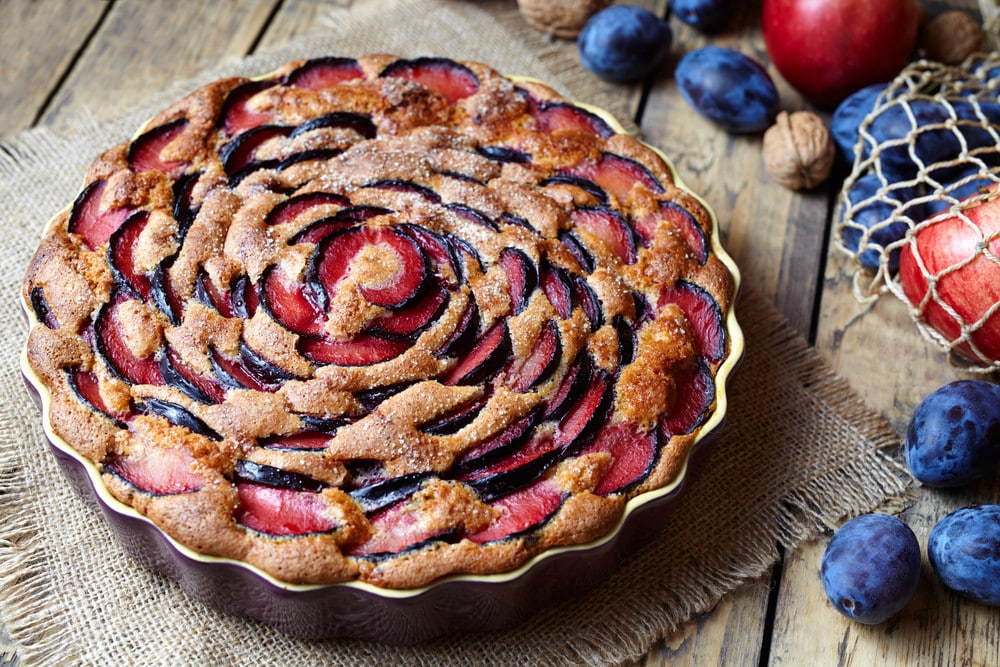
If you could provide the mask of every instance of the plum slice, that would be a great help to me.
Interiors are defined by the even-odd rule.
[[[699,264],[703,265],[708,259],[708,242],[704,231],[691,213],[681,206],[674,202],[660,202],[658,210],[646,215],[635,221],[634,226],[643,246],[647,247],[651,245],[660,221],[666,221],[682,238]]]
[[[415,550],[431,543],[451,539],[455,531],[448,528],[430,528],[420,520],[420,513],[412,511],[405,503],[401,503],[370,517],[371,524],[375,531],[374,535],[368,540],[347,550],[347,554],[354,557],[377,558]]]
[[[424,295],[405,307],[387,312],[374,320],[368,331],[390,337],[401,337],[412,340],[431,325],[446,308],[449,300],[448,291],[440,287],[434,287],[424,291]]]
[[[602,138],[609,138],[615,134],[614,130],[598,115],[573,104],[564,102],[548,102],[540,105],[534,105],[530,112],[535,119],[537,128],[542,131],[550,133],[559,130],[577,130],[596,135]]]
[[[390,308],[399,308],[409,303],[419,295],[428,272],[427,260],[414,241],[409,237],[390,228],[366,226],[327,236],[318,246],[315,257],[315,266],[310,268],[310,273],[327,296],[333,295],[341,281],[358,269],[356,277],[362,295],[370,304]]]
[[[618,338],[619,362],[620,367],[626,366],[634,360],[636,345],[636,332],[632,324],[625,318],[621,315],[616,315],[612,322]]]
[[[490,145],[483,145],[476,148],[476,152],[486,158],[496,162],[505,163],[529,164],[533,161],[529,154],[514,148],[504,146]]]
[[[222,441],[222,436],[186,408],[170,401],[154,398],[147,398],[142,403],[137,405],[136,409],[143,414],[159,416],[174,425],[181,426],[196,434],[214,441]]]
[[[214,309],[225,317],[247,319],[253,316],[260,303],[260,297],[247,276],[240,275],[233,278],[228,288],[223,291],[218,289],[205,271],[200,269],[195,281],[195,298],[201,303]]]
[[[505,379],[505,385],[517,392],[526,392],[536,387],[547,380],[553,374],[560,364],[562,356],[562,344],[558,326],[555,321],[549,320],[544,325],[538,338],[526,357],[522,359],[514,359],[508,368]]]
[[[134,255],[136,242],[149,220],[149,214],[145,211],[137,211],[128,218],[109,238],[108,261],[117,283],[142,300],[148,299],[150,295],[150,282],[149,277],[136,271],[134,265]]]
[[[559,420],[574,407],[576,398],[582,394],[590,384],[593,363],[588,354],[582,352],[568,368],[559,386],[547,402],[545,415],[546,419]]]
[[[604,317],[603,308],[599,299],[593,289],[584,277],[578,274],[570,274],[570,282],[574,303],[580,306],[590,322],[592,331],[597,331],[602,325],[604,321]]]
[[[259,285],[260,302],[265,311],[277,322],[293,333],[306,336],[318,336],[322,334],[325,317],[322,309],[308,285],[290,280],[279,265],[270,265],[262,274]],[[210,280],[206,277],[205,282],[210,284]]]
[[[552,176],[541,181],[540,186],[545,187],[552,185],[569,185],[580,189],[594,197],[600,204],[605,206],[609,204],[608,194],[594,182],[576,175],[565,173],[560,173]]]
[[[109,302],[101,306],[94,323],[95,346],[107,363],[109,368],[115,375],[132,384],[162,385],[163,381],[155,355],[140,358],[134,355],[126,344],[118,317],[118,313],[123,303],[132,300],[124,290],[117,290]]]
[[[163,148],[183,133],[189,124],[187,118],[179,118],[147,131],[131,142],[127,150],[126,159],[131,170],[136,173],[156,170],[176,178],[183,174],[188,163],[182,160],[163,160],[160,155]]]
[[[537,287],[538,281],[538,273],[534,263],[524,252],[516,248],[508,247],[501,252],[498,261],[506,273],[509,293],[512,305],[512,314],[516,315],[523,311]]]
[[[581,231],[594,237],[602,243],[625,264],[634,264],[637,258],[636,240],[632,228],[621,214],[612,209],[604,207],[590,207],[586,208],[576,208],[571,211],[570,218],[576,230]]]
[[[563,269],[544,262],[541,269],[540,282],[542,291],[561,319],[567,319],[571,316],[573,304],[572,287],[569,281],[568,275]]]
[[[235,520],[242,525],[256,532],[273,536],[288,537],[330,532],[338,529],[338,524],[326,514],[328,504],[324,496],[314,491],[303,491],[249,482],[236,483],[239,500],[239,504],[234,515]]]
[[[45,296],[43,287],[36,285],[29,291],[29,299],[31,307],[38,321],[51,329],[58,329],[59,325],[58,321],[51,309]]]
[[[177,388],[192,399],[204,404],[214,404],[221,403],[225,398],[225,389],[211,378],[200,375],[190,368],[171,347],[167,347],[158,362],[161,375],[167,385]]]
[[[454,235],[449,235],[447,239],[453,250],[457,263],[461,269],[461,273],[460,277],[463,282],[467,282],[469,275],[468,263],[476,266],[481,273],[485,272],[485,266],[479,253],[469,242],[462,238]]]
[[[685,435],[690,433],[698,426],[703,423],[715,399],[715,384],[710,370],[702,359],[696,359],[677,376],[677,401],[669,413],[660,418],[664,437],[668,438],[672,435]]]
[[[513,447],[501,442],[502,452],[486,451],[487,461],[480,461],[476,467],[468,465],[458,469],[457,479],[465,483],[475,490],[482,500],[489,502],[528,485],[542,475],[559,460],[561,449],[552,437],[536,435],[529,426],[525,434],[513,429],[512,433],[520,446]]]
[[[426,201],[432,203],[440,203],[441,199],[439,195],[430,188],[406,179],[397,179],[383,179],[364,185],[363,187],[379,189],[395,192],[412,194],[417,195]]]
[[[497,374],[506,363],[510,356],[512,349],[510,337],[506,321],[499,321],[489,329],[463,359],[453,368],[443,381],[445,385],[478,384],[483,382]]]
[[[149,297],[156,307],[165,315],[173,326],[178,326],[181,322],[183,311],[183,301],[177,293],[170,275],[170,269],[177,255],[161,262],[153,271],[149,278]]]
[[[272,118],[271,113],[252,110],[247,106],[247,102],[258,93],[277,84],[275,80],[268,79],[247,82],[235,87],[228,93],[221,110],[219,124],[225,132],[229,136],[269,123]]]
[[[490,218],[484,213],[472,207],[463,204],[453,203],[449,203],[443,207],[454,212],[464,219],[468,221],[496,232],[500,229],[496,222]]]
[[[309,90],[320,90],[332,87],[344,82],[364,78],[364,73],[356,59],[350,58],[329,56],[311,59],[288,74],[285,80],[286,85]]]
[[[447,58],[431,57],[423,57],[414,59],[401,59],[389,64],[378,76],[406,79],[420,84],[443,95],[449,103],[453,104],[477,92],[479,88],[478,78],[468,67]]]
[[[470,300],[454,332],[442,346],[437,355],[441,357],[452,356],[464,356],[475,342],[478,335],[481,322],[478,306],[471,296]]]
[[[124,428],[124,422],[129,416],[111,410],[106,403],[100,393],[100,387],[98,377],[92,372],[86,371],[78,367],[66,368],[66,377],[68,385],[79,400],[90,409],[111,419],[118,428]]]
[[[506,495],[493,502],[492,506],[502,510],[500,517],[484,530],[464,536],[474,543],[483,544],[517,536],[542,525],[548,521],[561,507],[566,495],[554,482],[546,478],[540,478],[530,485]]]
[[[614,425],[606,424],[597,434],[593,442],[580,453],[606,452],[611,455],[612,461],[610,467],[594,489],[594,493],[601,495],[624,492],[632,488],[648,476],[656,462],[660,451],[660,444],[657,428],[644,430],[634,423],[625,421]]]
[[[233,359],[221,354],[213,347],[210,353],[210,358],[217,377],[224,386],[231,388],[245,388],[257,391],[272,393],[278,390],[286,381],[297,379],[295,375],[269,362],[244,343],[240,343],[239,357]]]
[[[555,436],[555,441],[564,451],[575,453],[587,445],[604,425],[608,418],[614,401],[614,384],[611,375],[603,369],[596,369],[592,374],[588,387],[560,421]]]
[[[263,464],[242,459],[235,462],[233,473],[234,478],[239,481],[295,490],[317,492],[326,488],[326,484],[306,475]]]
[[[506,427],[499,432],[462,453],[454,465],[455,470],[465,473],[472,472],[467,478],[477,478],[476,469],[485,469],[504,460],[522,449],[534,435],[534,428],[540,419],[540,411],[534,410]],[[523,455],[518,463],[537,458],[547,452],[540,447],[534,456],[527,457]],[[515,464],[502,468],[506,470],[519,466]]]
[[[255,170],[259,168],[273,168],[276,172],[281,172],[293,166],[304,162],[317,161],[324,162],[343,154],[343,149],[337,148],[316,148],[297,152],[284,158],[276,163],[269,161],[262,162],[258,167],[249,168],[247,169]]]
[[[289,244],[308,243],[318,243],[334,233],[348,229],[360,223],[381,215],[392,213],[390,209],[372,206],[349,206],[330,216],[322,218],[311,223],[295,234],[290,240]]]
[[[632,159],[611,153],[605,153],[597,160],[587,160],[565,171],[570,173],[595,182],[606,191],[614,195],[620,202],[624,202],[635,185],[640,184],[652,192],[659,194],[665,192],[664,187],[646,166]]]
[[[377,134],[377,127],[368,115],[350,112],[332,112],[311,119],[301,124],[294,129],[290,136],[294,138],[308,132],[320,129],[329,128],[352,129],[366,139],[374,139]]]
[[[350,339],[341,340],[326,336],[319,338],[301,338],[298,344],[299,351],[314,363],[344,366],[356,366],[369,365],[390,360],[402,354],[410,345],[409,341],[388,338],[368,333],[362,333]]]
[[[597,264],[595,258],[579,236],[574,231],[565,231],[559,234],[559,239],[562,244],[577,261],[584,272],[591,273],[596,269]]]
[[[177,240],[182,244],[185,237],[199,210],[193,203],[192,199],[195,186],[201,176],[202,172],[196,171],[184,175],[177,179],[172,186],[173,198],[174,196],[172,211],[173,216],[178,223]]]
[[[371,514],[411,496],[432,474],[425,472],[416,472],[380,480],[350,491],[350,495],[362,508],[366,513]]]
[[[118,229],[132,211],[126,208],[104,210],[100,208],[101,200],[106,184],[105,180],[98,180],[90,184],[82,191],[73,204],[68,222],[68,231],[80,235],[89,250],[94,250],[109,240],[114,231]]]
[[[260,446],[266,449],[282,451],[318,451],[326,448],[331,438],[331,434],[320,431],[305,430],[295,433],[268,437],[259,441]]]
[[[460,268],[451,245],[438,233],[416,225],[403,225],[398,228],[404,233],[410,236],[419,247],[425,256],[428,257],[435,271],[435,276],[447,286],[452,288],[457,286],[457,278],[460,274]],[[441,269],[446,266],[451,270],[451,275],[443,274]]]
[[[368,412],[374,411],[378,406],[386,400],[398,394],[414,384],[410,380],[401,382],[378,386],[368,389],[354,392],[354,396],[364,409]]]
[[[291,197],[277,204],[270,212],[265,219],[265,223],[270,226],[285,224],[293,221],[300,215],[316,206],[331,205],[342,207],[350,206],[350,201],[342,195],[324,192],[311,192]]]
[[[195,460],[186,449],[174,448],[147,448],[142,456],[109,454],[101,470],[117,477],[139,491],[157,496],[171,495],[195,492],[204,487],[204,480],[190,468]]]
[[[478,416],[483,408],[488,402],[490,396],[488,392],[482,396],[421,425],[419,430],[434,435],[452,435],[473,422]]]
[[[287,137],[294,128],[288,126],[268,124],[255,127],[240,133],[223,146],[220,155],[226,173],[232,179],[246,173],[246,168],[261,168],[268,166],[261,162],[256,162],[255,154],[258,148],[266,142],[277,137]],[[275,161],[273,166],[278,165]]]
[[[675,285],[662,288],[657,309],[661,309],[668,304],[674,304],[680,307],[684,313],[694,332],[698,353],[711,362],[719,361],[725,356],[726,346],[726,334],[723,314],[720,306],[710,294],[702,286],[683,280],[678,280]]]

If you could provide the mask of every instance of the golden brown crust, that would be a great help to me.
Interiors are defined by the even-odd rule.
[[[502,573],[553,547],[594,541],[618,523],[628,498],[675,480],[713,403],[712,377],[727,352],[724,319],[734,300],[734,278],[711,250],[712,219],[697,198],[677,186],[660,154],[538,82],[514,81],[481,64],[376,54],[356,59],[295,61],[260,79],[228,78],[200,88],[154,117],[132,141],[105,151],[90,165],[79,200],[51,223],[29,267],[21,294],[36,318],[27,344],[28,362],[52,397],[50,420],[55,433],[100,469],[109,492],[195,551],[246,561],[281,580],[303,584],[359,580],[390,588],[418,587],[451,573]]]

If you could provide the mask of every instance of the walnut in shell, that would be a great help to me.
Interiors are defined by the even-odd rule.
[[[790,189],[810,189],[822,183],[829,175],[835,159],[835,146],[828,130],[821,118],[812,112],[800,111],[790,113],[782,111],[778,114],[775,124],[765,132],[763,139],[763,153],[765,165],[772,177],[782,185]]]
[[[557,37],[570,39],[575,38],[592,15],[611,4],[611,0],[518,0],[518,5],[521,13],[525,20],[534,27]]]
[[[950,65],[960,64],[970,55],[985,48],[985,35],[979,23],[970,15],[960,10],[949,10],[938,15],[928,22],[921,32],[919,46],[928,59]]]

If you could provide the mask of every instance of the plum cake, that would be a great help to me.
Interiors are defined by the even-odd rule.
[[[726,323],[738,281],[712,237],[713,219],[697,198],[679,186],[662,155],[622,131],[605,113],[575,104],[540,82],[507,77],[477,62],[373,55],[298,60],[260,78],[226,78],[201,87],[152,118],[132,140],[105,151],[91,164],[77,199],[49,223],[24,279],[22,295],[31,321],[26,362],[49,397],[48,427],[96,469],[109,494],[194,552],[246,562],[282,582],[316,584],[358,580],[387,588],[416,588],[445,575],[503,573],[556,546],[589,543],[613,530],[630,498],[675,481],[717,398],[716,374],[733,346]]]

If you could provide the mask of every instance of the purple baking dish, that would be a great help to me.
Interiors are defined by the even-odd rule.
[[[283,582],[246,563],[200,554],[164,534],[153,522],[112,496],[102,481],[100,469],[53,432],[49,416],[51,396],[22,354],[22,374],[41,410],[45,432],[52,451],[69,481],[82,498],[101,510],[126,552],[143,566],[176,580],[190,597],[225,612],[257,619],[291,636],[306,639],[355,638],[394,644],[413,644],[446,635],[501,630],[520,622],[547,604],[581,593],[604,579],[620,559],[656,534],[665,516],[704,463],[715,437],[723,426],[727,409],[726,382],[743,355],[744,339],[732,307],[724,319],[730,347],[716,374],[716,405],[700,431],[681,472],[669,486],[643,493],[629,501],[617,525],[603,537],[586,544],[549,549],[509,572],[490,575],[455,575],[418,588],[395,590],[355,581],[320,585],[299,585]],[[712,220],[712,250],[732,273],[736,291],[741,280],[738,268],[719,243],[717,218],[702,200]],[[581,105],[599,115],[619,132],[625,132],[612,116],[603,110]],[[29,304],[22,304],[31,324],[38,322]],[[684,189],[671,162],[661,154],[673,173],[676,184]]]

